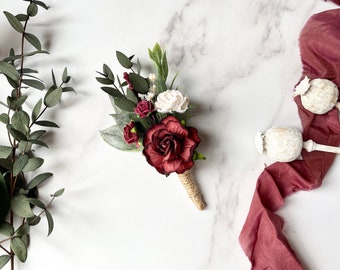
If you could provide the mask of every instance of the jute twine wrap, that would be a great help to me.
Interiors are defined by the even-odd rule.
[[[204,201],[203,200],[199,187],[198,187],[194,178],[191,172],[191,170],[188,170],[181,174],[178,174],[179,178],[181,181],[189,197],[194,203],[196,205],[197,209],[202,210],[204,209],[206,205]]]

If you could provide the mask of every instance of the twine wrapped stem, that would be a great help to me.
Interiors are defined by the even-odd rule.
[[[183,173],[178,175],[189,197],[193,202],[196,205],[197,209],[202,210],[204,209],[206,205],[203,199],[202,195],[198,186],[192,174],[191,170],[188,170]]]

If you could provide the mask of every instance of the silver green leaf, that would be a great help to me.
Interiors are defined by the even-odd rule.
[[[19,237],[13,237],[10,242],[10,246],[14,253],[21,262],[25,262],[27,258],[27,247],[24,241]]]
[[[130,82],[133,87],[133,89],[139,93],[144,94],[146,94],[149,90],[149,86],[147,80],[143,77],[135,73],[129,73],[129,78]]]
[[[41,158],[36,157],[32,158],[29,158],[26,165],[25,166],[22,170],[24,172],[34,171],[35,170],[41,166],[44,162],[45,161]]]
[[[51,214],[48,210],[45,210],[45,212],[48,224],[48,237],[52,232],[54,227],[54,223],[53,218]]]
[[[14,162],[13,167],[13,175],[16,176],[23,171],[24,168],[27,164],[29,159],[27,155],[23,154],[22,154],[18,156]]]
[[[11,257],[8,255],[1,255],[0,258],[0,269],[1,269],[9,262]]]
[[[10,224],[6,222],[2,222],[4,223],[0,224],[0,234],[7,236],[10,236],[14,234],[14,229],[13,225]]]
[[[50,107],[52,107],[56,105],[60,102],[62,93],[62,88],[58,87],[59,88],[53,89],[48,91],[45,96],[44,101],[45,106]]]
[[[129,69],[133,66],[133,64],[130,59],[126,55],[119,51],[116,51],[116,56],[118,60],[118,61],[124,68]]]
[[[12,147],[6,146],[0,146],[0,158],[6,159],[12,152]]]
[[[39,115],[39,114],[41,110],[42,103],[42,99],[40,99],[36,104],[33,109],[32,112],[32,121],[35,121]]]
[[[19,74],[17,70],[10,64],[6,62],[0,61],[0,72],[2,73],[9,78],[15,81],[17,81],[19,78]]]
[[[29,190],[34,188],[38,186],[44,182],[54,174],[50,173],[43,173],[41,174],[40,174],[33,178],[28,184],[26,188]]]
[[[22,82],[26,85],[34,88],[39,90],[43,90],[45,89],[45,85],[40,81],[39,80],[27,79],[23,79]]]
[[[40,42],[38,38],[33,34],[29,33],[25,33],[24,36],[27,41],[39,51],[42,49],[41,43]]]
[[[106,142],[117,149],[125,151],[134,151],[139,149],[133,144],[127,144],[124,139],[123,132],[123,127],[121,126],[113,126],[101,131],[100,132],[100,133],[105,142]]]
[[[33,2],[31,3],[30,3],[27,9],[27,15],[31,17],[33,17],[37,15],[38,11],[38,6]]]
[[[30,204],[27,197],[24,195],[17,195],[19,196],[15,196],[11,201],[11,208],[15,215],[26,218],[33,217],[34,215],[34,214],[30,206]]]
[[[59,197],[64,193],[65,189],[63,188],[58,190],[51,196],[55,197]]]
[[[28,114],[26,112],[22,111],[15,111],[11,119],[12,126],[17,130],[23,133],[23,134],[27,134],[29,131],[29,126],[30,118]]]
[[[6,182],[1,172],[0,174],[0,214],[0,224],[5,220],[9,210],[10,206],[10,199],[8,190],[6,184]]]
[[[6,11],[4,11],[4,13],[8,21],[13,28],[15,30],[20,33],[22,33],[24,32],[24,28],[21,22],[20,22],[18,18],[17,18],[12,14]]]

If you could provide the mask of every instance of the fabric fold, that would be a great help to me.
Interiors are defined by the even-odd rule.
[[[304,268],[282,232],[284,222],[282,218],[274,213],[283,206],[285,197],[300,190],[311,190],[320,186],[324,177],[335,159],[335,154],[314,151],[309,153],[303,150],[302,154],[303,160],[298,160],[288,163],[275,163],[265,168],[258,179],[254,194],[247,217],[239,238],[241,245],[252,264],[252,270],[299,270]],[[300,34],[299,44],[303,69],[301,80],[306,76],[312,79],[317,78],[331,79],[339,88],[340,82],[340,9],[336,9],[323,12],[312,16],[307,22]],[[303,129],[303,140],[311,139],[319,143],[335,146],[339,146],[340,140],[339,112],[336,108],[324,115],[315,115],[302,107],[300,97],[296,97],[294,101],[296,102]],[[339,4],[339,1],[332,1]]]

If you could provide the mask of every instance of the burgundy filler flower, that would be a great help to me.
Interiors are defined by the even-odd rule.
[[[153,126],[146,132],[143,143],[144,147],[143,153],[145,156],[149,164],[156,168],[158,172],[167,175],[174,172],[181,174],[190,169],[194,165],[193,158],[194,149],[198,146],[201,141],[195,128],[191,127],[184,127],[174,116],[168,116],[159,123]]]
[[[135,107],[134,111],[138,116],[142,118],[147,117],[149,113],[153,111],[154,107],[152,103],[153,102],[151,102],[147,100],[143,100],[139,102],[138,103],[136,107]]]
[[[127,124],[124,128],[124,138],[126,142],[126,143],[130,144],[135,143],[137,147],[139,147],[138,140],[138,133],[137,135],[136,130],[134,122],[131,121],[131,122]]]
[[[124,72],[123,75],[124,80],[126,81],[130,90],[134,90],[134,89],[129,79],[129,76],[127,72]]]

